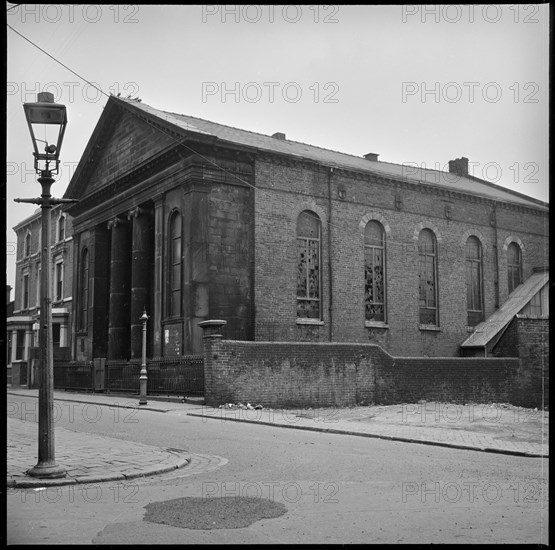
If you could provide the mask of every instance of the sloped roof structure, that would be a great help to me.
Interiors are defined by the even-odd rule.
[[[533,297],[538,292],[549,282],[549,273],[545,271],[533,273],[525,282],[517,287],[509,296],[503,305],[497,310],[485,321],[476,326],[473,332],[461,345],[462,348],[468,348],[485,347],[501,333],[507,327],[510,322]]]

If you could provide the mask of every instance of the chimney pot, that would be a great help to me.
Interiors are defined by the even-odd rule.
[[[365,158],[370,161],[377,162],[378,162],[378,158],[379,154],[373,153],[367,153],[369,154],[365,154],[364,157]]]
[[[277,132],[273,134],[272,137],[281,140],[286,140],[286,135],[285,133]]]

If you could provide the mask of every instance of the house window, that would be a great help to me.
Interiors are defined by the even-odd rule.
[[[31,235],[28,231],[25,237],[24,248],[24,257],[27,257],[31,255]]]
[[[26,273],[23,276],[23,309],[28,309],[29,307],[29,275],[30,274]]]
[[[182,276],[182,218],[180,212],[176,211],[171,214],[169,225],[169,244],[170,248],[169,253],[169,306],[168,308],[170,317],[179,317],[181,314],[181,298]]]
[[[59,262],[55,264],[55,288],[54,297],[55,301],[61,301],[63,298],[63,262]]]
[[[438,325],[438,302],[437,298],[438,294],[437,283],[437,248],[435,235],[430,229],[423,229],[419,235],[418,242],[419,264],[419,320],[420,324],[431,325]]]
[[[385,278],[385,264],[384,260],[385,246],[385,233],[381,223],[374,221],[369,221],[365,228],[365,317],[366,321],[385,322],[385,287],[386,283]]]
[[[483,320],[482,278],[482,250],[480,241],[476,237],[472,236],[467,239],[466,246],[466,280],[467,302],[467,322],[468,326],[475,326]]]
[[[36,298],[35,302],[37,307],[40,306],[40,301],[41,295],[40,291],[41,287],[41,268],[39,263],[37,266],[36,292]]]
[[[84,248],[81,253],[81,266],[79,287],[80,291],[80,298],[79,321],[78,326],[81,331],[86,331],[88,323],[88,306],[89,298],[88,294],[89,280],[89,260],[88,249]]]
[[[15,359],[17,360],[21,360],[24,358],[25,340],[25,330],[17,330],[16,339],[16,355]]]
[[[512,293],[515,288],[522,283],[522,259],[521,250],[518,244],[514,242],[509,244],[507,252],[508,274],[508,288],[509,294]]]
[[[297,222],[297,243],[298,253],[297,276],[297,318],[320,319],[321,315],[320,299],[321,291],[320,257],[321,253],[321,221],[316,213],[309,211],[304,211],[299,216]]]
[[[65,237],[65,225],[66,219],[64,215],[61,215],[58,221],[58,242],[64,241]]]

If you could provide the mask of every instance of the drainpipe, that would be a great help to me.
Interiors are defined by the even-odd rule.
[[[494,229],[494,241],[493,248],[494,254],[495,276],[494,282],[495,290],[495,309],[499,308],[500,295],[499,286],[499,269],[498,246],[497,216],[496,213],[496,203],[497,202],[493,201],[493,207],[491,215],[490,222]]]
[[[331,231],[332,225],[331,221],[332,213],[331,180],[334,171],[333,167],[329,167],[328,176],[328,269],[329,303],[329,341],[332,342],[333,320],[333,293],[332,270],[332,244]]]

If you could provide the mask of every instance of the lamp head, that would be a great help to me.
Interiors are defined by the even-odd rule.
[[[45,170],[57,174],[59,167],[59,158],[67,121],[66,106],[54,102],[54,95],[49,92],[42,92],[37,95],[37,102],[31,103],[24,103],[23,107],[33,143],[35,161],[34,165],[36,172],[40,174]]]

